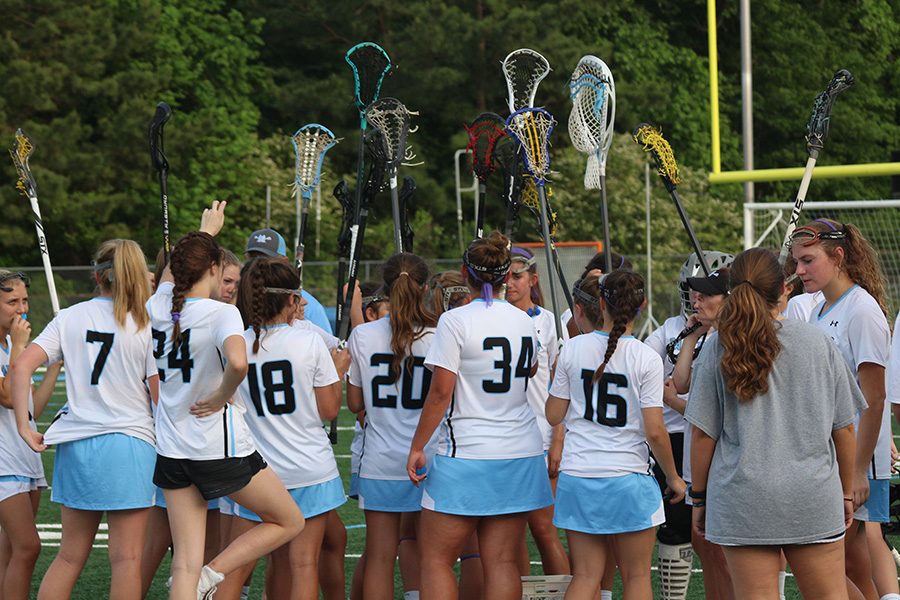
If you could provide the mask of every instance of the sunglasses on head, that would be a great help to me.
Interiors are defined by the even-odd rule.
[[[847,238],[846,231],[842,228],[841,230],[819,231],[807,226],[796,228],[792,233],[789,240],[789,246],[799,245],[802,246],[810,246],[822,240],[843,240]]]
[[[9,281],[16,279],[20,280],[27,289],[30,285],[30,281],[27,275],[22,272],[12,272],[0,276],[0,290],[8,293],[13,291],[12,287],[4,284]]]

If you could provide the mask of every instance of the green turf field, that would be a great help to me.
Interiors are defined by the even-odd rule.
[[[92,554],[72,596],[73,600],[98,600],[108,596],[110,573],[107,556],[105,531],[101,529]],[[43,543],[43,550],[35,570],[32,598],[35,598],[41,578],[58,550],[60,526],[60,512],[58,506],[50,502],[50,494],[48,489],[43,496],[37,520]],[[349,596],[349,586],[356,560],[362,551],[365,538],[364,518],[355,501],[350,500],[339,509],[340,517],[349,528],[346,564],[345,569]],[[335,451],[346,489],[349,481],[349,447],[352,436],[353,415],[345,408],[341,412],[339,420],[339,439]],[[57,391],[46,411],[38,420],[40,431],[44,430],[65,399],[64,388],[61,382],[57,384]],[[155,579],[148,598],[155,599],[166,599],[165,581],[167,577],[168,557],[161,567]],[[689,600],[699,600],[704,598],[701,573],[695,572],[690,585]],[[257,599],[261,598],[263,575],[261,565],[254,576],[251,598]],[[52,484],[52,469],[54,453],[51,448],[43,456],[48,481]],[[530,542],[532,558],[532,575],[538,575],[542,573],[539,561],[534,545]],[[786,598],[800,598],[793,580],[789,576],[786,587]],[[395,598],[402,600],[402,588],[397,574]],[[617,580],[613,597],[621,598],[621,586]],[[656,589],[656,575],[654,571],[654,589]],[[695,559],[695,569],[699,569],[699,564]]]

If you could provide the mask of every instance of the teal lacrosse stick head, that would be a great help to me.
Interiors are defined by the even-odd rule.
[[[379,98],[382,82],[393,65],[386,51],[376,43],[368,42],[363,42],[352,47],[345,55],[345,59],[352,69],[355,83],[355,100],[363,128],[366,121],[365,116],[365,111],[367,107]]]
[[[310,199],[314,189],[319,186],[324,158],[328,150],[338,142],[333,133],[323,125],[312,123],[299,128],[292,137],[292,144],[295,150],[295,178],[294,185],[295,193],[299,192],[304,199]]]

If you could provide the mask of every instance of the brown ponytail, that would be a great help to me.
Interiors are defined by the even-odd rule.
[[[599,294],[604,300],[612,321],[612,325],[603,362],[596,370],[593,377],[593,382],[599,381],[605,371],[606,366],[616,350],[619,340],[626,330],[629,323],[636,318],[644,301],[644,281],[641,275],[629,270],[622,269],[603,276],[599,283]]]
[[[150,294],[150,289],[146,260],[140,247],[135,241],[120,239],[112,239],[101,244],[94,258],[95,269],[101,288],[112,294],[115,320],[120,327],[124,327],[129,313],[140,331],[149,324],[149,317],[145,306]]]
[[[211,235],[204,232],[194,231],[183,236],[175,245],[172,250],[170,260],[170,268],[174,281],[171,314],[174,326],[172,340],[173,347],[177,348],[180,342],[181,329],[180,324],[181,312],[184,306],[185,295],[205,274],[214,265],[222,265],[222,249]]]
[[[294,267],[279,259],[259,257],[250,260],[242,267],[236,306],[240,312],[245,327],[253,329],[255,337],[252,349],[254,354],[258,352],[261,344],[260,339],[262,327],[270,323],[281,313],[288,301],[289,291],[298,289],[301,284],[299,275]],[[277,289],[277,292],[269,291],[265,288]]]
[[[436,326],[436,318],[425,306],[424,300],[425,292],[425,284],[428,278],[428,267],[422,258],[410,253],[394,254],[383,267],[384,288],[388,295],[390,302],[391,349],[394,357],[390,368],[397,382],[402,372],[401,365],[406,357],[406,368],[411,371],[412,344],[424,335],[424,328]]]
[[[510,252],[511,244],[509,239],[498,231],[494,230],[486,237],[473,240],[469,245],[464,255],[463,260],[468,275],[467,280],[469,287],[481,292],[482,298],[489,306],[493,298],[494,288],[504,282],[509,271],[510,263]]]
[[[778,305],[784,284],[783,269],[774,253],[763,248],[753,248],[737,254],[730,268],[730,295],[726,297],[718,316],[718,326],[719,338],[724,350],[721,366],[727,389],[732,390],[740,401],[747,401],[768,391],[768,376],[781,349],[772,312]]]
[[[471,295],[471,291],[468,287],[466,281],[458,271],[445,271],[434,275],[429,283],[428,300],[432,313],[437,317],[456,306]],[[449,288],[459,288],[455,292]],[[462,288],[468,290],[463,293]]]

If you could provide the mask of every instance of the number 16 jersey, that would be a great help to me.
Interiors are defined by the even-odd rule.
[[[595,331],[571,339],[562,349],[550,392],[553,397],[571,400],[564,421],[567,431],[560,470],[568,474],[581,477],[614,477],[632,473],[651,474],[652,464],[644,431],[642,408],[663,407],[663,367],[660,355],[632,336],[622,336],[600,380],[593,383],[594,372],[603,361],[609,339],[608,334]]]
[[[441,367],[456,374],[457,378],[452,401],[441,427],[437,453],[446,456],[471,459],[510,459],[541,455],[543,451],[542,437],[526,395],[531,370],[538,360],[538,340],[532,320],[526,313],[501,300],[494,300],[490,308],[480,298],[467,305],[442,314],[425,360],[428,368]]]

